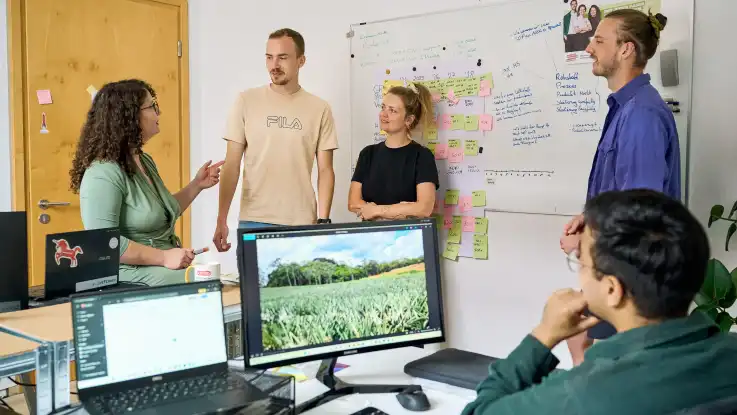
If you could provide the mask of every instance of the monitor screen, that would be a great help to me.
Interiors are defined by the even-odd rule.
[[[0,261],[0,308],[0,313],[16,311],[28,308],[28,253],[27,220],[26,212],[0,212]]]
[[[247,366],[261,368],[367,351],[444,341],[438,255],[435,222],[431,220],[311,226],[307,227],[240,230],[239,250],[243,260],[241,283],[245,321],[245,350]]]
[[[79,390],[190,369],[227,362],[222,300],[220,281],[203,283],[168,286],[158,288],[138,289],[77,297],[72,298],[73,321],[78,385]]]

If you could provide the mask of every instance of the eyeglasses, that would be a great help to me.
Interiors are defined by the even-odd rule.
[[[147,110],[145,109],[153,108],[153,109],[156,114],[156,115],[160,115],[160,109],[157,100],[154,98],[151,105],[144,107],[141,108],[141,110]]]
[[[577,273],[582,269],[585,265],[580,262],[578,258],[579,256],[579,250],[572,250],[566,257],[566,262],[568,267],[570,271]]]

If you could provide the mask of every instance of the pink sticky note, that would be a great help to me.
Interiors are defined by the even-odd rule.
[[[472,210],[472,196],[461,196],[460,198],[461,212],[467,212]]]
[[[452,127],[452,119],[450,114],[442,114],[441,118],[440,127],[441,130],[450,130]]]
[[[448,101],[452,103],[454,105],[458,103],[459,101],[460,100],[456,97],[454,92],[453,89],[449,89],[449,90],[447,94]]]
[[[435,152],[435,159],[438,160],[443,160],[448,158],[448,144],[446,143],[439,143],[436,145]]]
[[[475,217],[471,216],[463,216],[462,219],[462,231],[465,232],[474,232],[475,230]]]
[[[438,198],[435,202],[434,208],[433,209],[433,213],[440,213],[442,208],[444,207],[444,199],[442,198]]]
[[[450,163],[459,163],[463,161],[464,151],[462,148],[453,148],[449,150],[448,159]]]
[[[483,97],[488,96],[491,94],[490,88],[490,84],[489,80],[481,80],[480,83],[480,87],[478,95]]]
[[[479,129],[482,131],[491,131],[493,128],[493,116],[489,114],[481,114],[479,117]]]
[[[432,101],[433,103],[437,103],[441,101],[441,94],[437,93],[432,93],[431,95]]]
[[[451,229],[453,224],[454,219],[453,216],[453,208],[451,207],[446,207],[445,209],[444,220],[443,229]]]
[[[50,104],[52,103],[52,99],[51,92],[50,90],[36,90],[38,102],[41,105]]]

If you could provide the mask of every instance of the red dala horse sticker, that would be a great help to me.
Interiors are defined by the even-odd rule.
[[[83,254],[82,248],[78,246],[71,248],[68,242],[64,238],[59,240],[51,240],[56,244],[55,260],[57,265],[60,265],[60,261],[62,258],[70,260],[70,267],[72,268],[77,267],[78,263],[77,257],[79,254]]]

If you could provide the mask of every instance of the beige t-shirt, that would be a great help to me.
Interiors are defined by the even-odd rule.
[[[317,152],[338,149],[337,136],[331,109],[327,102],[301,89],[294,94],[286,95],[274,91],[267,85],[247,90],[239,95],[229,114],[225,139],[246,145],[244,160],[243,181],[240,214],[240,220],[285,225],[302,225],[315,223],[317,218],[317,203],[311,180],[312,169]]]

